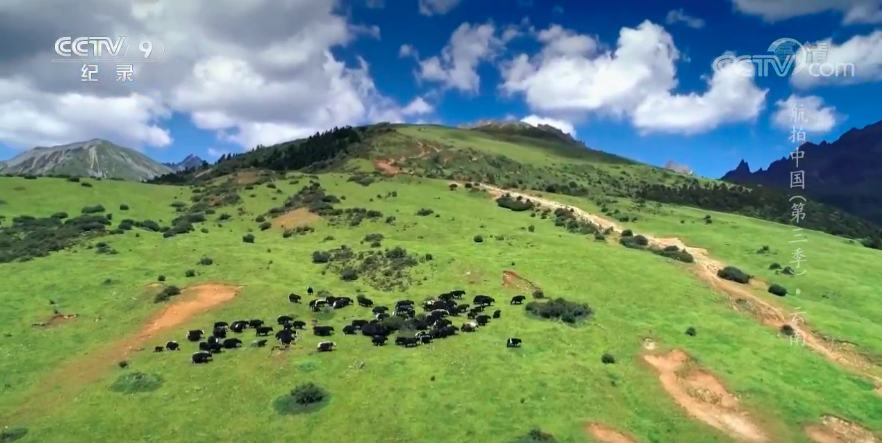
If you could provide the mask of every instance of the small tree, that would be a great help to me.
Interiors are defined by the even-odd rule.
[[[247,234],[242,237],[243,241],[243,242],[250,243],[254,243],[255,237],[251,234]]]

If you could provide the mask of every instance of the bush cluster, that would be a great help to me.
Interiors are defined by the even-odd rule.
[[[426,208],[422,208],[417,211],[416,215],[419,216],[428,216],[433,214],[435,212],[431,209]]]
[[[748,284],[752,276],[750,276],[739,269],[735,267],[731,266],[727,266],[717,272],[717,276],[721,278],[743,284]]]
[[[525,199],[521,196],[513,197],[508,192],[497,199],[496,202],[498,206],[504,208],[517,212],[521,212],[531,210],[533,209],[535,205],[532,201]]]
[[[169,286],[164,288],[161,292],[154,297],[154,302],[157,303],[164,302],[169,300],[175,296],[180,295],[182,291],[178,287],[174,286]],[[164,279],[159,281],[165,280]]]
[[[661,249],[657,248],[650,248],[651,251],[657,255],[658,255],[676,260],[686,263],[694,263],[694,257],[684,249],[685,250],[681,250],[676,246],[671,245]]]
[[[622,236],[619,243],[626,247],[634,249],[643,249],[647,247],[649,243],[647,238],[641,235],[634,236]]]
[[[527,303],[525,307],[527,311],[546,319],[559,319],[567,323],[574,323],[589,318],[593,313],[593,309],[586,304],[573,302],[560,298],[555,299],[542,302],[535,301]]]

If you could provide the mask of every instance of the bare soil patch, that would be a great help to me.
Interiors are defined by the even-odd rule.
[[[586,431],[590,433],[594,438],[604,443],[637,443],[636,440],[608,426],[598,423],[591,423],[586,426]]]
[[[657,238],[646,236],[650,245],[658,247],[675,246],[688,252],[695,258],[695,265],[691,268],[699,278],[705,281],[728,297],[733,309],[750,313],[767,326],[778,329],[785,324],[790,324],[798,336],[804,339],[804,345],[813,351],[849,369],[873,380],[878,388],[877,392],[882,396],[882,377],[873,374],[880,369],[864,355],[825,339],[807,327],[804,320],[790,323],[790,313],[753,293],[752,289],[767,290],[767,284],[757,279],[753,279],[750,285],[746,286],[717,277],[717,271],[727,266],[721,262],[710,257],[707,250],[685,245],[680,238]],[[583,210],[535,195],[506,190],[486,184],[480,185],[495,198],[507,193],[513,196],[528,199],[541,206],[552,209],[562,208],[573,211],[575,215],[602,228],[612,227],[616,233],[621,233],[623,228],[616,223]]]
[[[871,432],[859,425],[837,417],[829,415],[822,416],[821,424],[811,425],[805,427],[805,432],[814,443],[876,443],[879,441]]]
[[[59,313],[54,315],[46,321],[35,323],[31,326],[33,327],[46,328],[50,327],[57,326],[66,322],[74,320],[78,317],[78,314],[63,314]]]
[[[233,177],[238,185],[247,185],[255,183],[260,179],[260,174],[256,171],[241,171],[233,174]]]
[[[149,340],[156,339],[158,335],[181,325],[192,316],[207,311],[216,306],[234,298],[241,287],[222,284],[204,284],[184,289],[182,295],[151,318],[141,331],[89,353],[70,359],[35,385],[35,391],[21,403],[25,406],[17,414],[26,414],[30,412],[45,412],[46,409],[63,405],[85,385],[99,380],[117,362],[123,360],[132,352],[143,348]]]
[[[694,366],[688,355],[681,351],[675,350],[663,355],[645,355],[644,359],[657,370],[663,387],[689,415],[725,433],[738,441],[753,442],[767,442],[771,440],[767,435],[740,406],[738,398],[728,392],[724,386],[712,375]]]
[[[285,229],[291,229],[297,227],[310,225],[320,220],[321,217],[304,208],[300,208],[277,217],[272,220],[272,225],[274,228]]]
[[[654,339],[649,338],[645,338],[642,344],[643,348],[647,350],[654,350],[657,348],[657,344]]]
[[[527,291],[531,294],[535,291],[540,289],[539,287],[530,281],[520,276],[513,271],[507,270],[502,272],[502,286],[514,288],[523,291]]]
[[[395,165],[393,161],[386,159],[375,159],[374,164],[375,168],[379,169],[386,174],[391,175],[395,175],[401,172],[401,169]]]

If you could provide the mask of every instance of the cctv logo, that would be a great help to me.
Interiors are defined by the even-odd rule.
[[[73,39],[70,37],[61,37],[55,43],[55,52],[60,56],[65,58],[58,61],[88,61],[81,58],[89,58],[93,61],[108,60],[116,60],[126,55],[127,49],[124,50],[125,37],[116,37],[115,40],[108,37],[80,37]],[[71,60],[71,58],[75,56],[79,58]]]

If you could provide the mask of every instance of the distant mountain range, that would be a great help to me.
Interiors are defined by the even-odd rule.
[[[171,168],[158,162],[135,150],[116,145],[105,140],[94,139],[86,141],[51,147],[36,147],[0,163],[0,174],[31,175],[64,175],[90,177],[115,178],[129,180],[143,180],[171,172]]]
[[[204,162],[204,160],[193,154],[191,154],[186,157],[180,162],[174,163],[163,163],[163,165],[167,166],[176,172],[185,170],[189,168],[195,168],[201,166]]]
[[[760,185],[799,193],[878,223],[882,224],[882,143],[882,121],[860,129],[852,128],[831,144],[823,140],[820,144],[805,143],[797,149],[802,152],[798,168],[790,153],[783,158],[772,162],[769,166],[752,172],[748,163],[742,160],[737,167],[723,176],[722,180],[734,183]],[[804,170],[805,178],[805,188],[791,189],[791,171]]]

